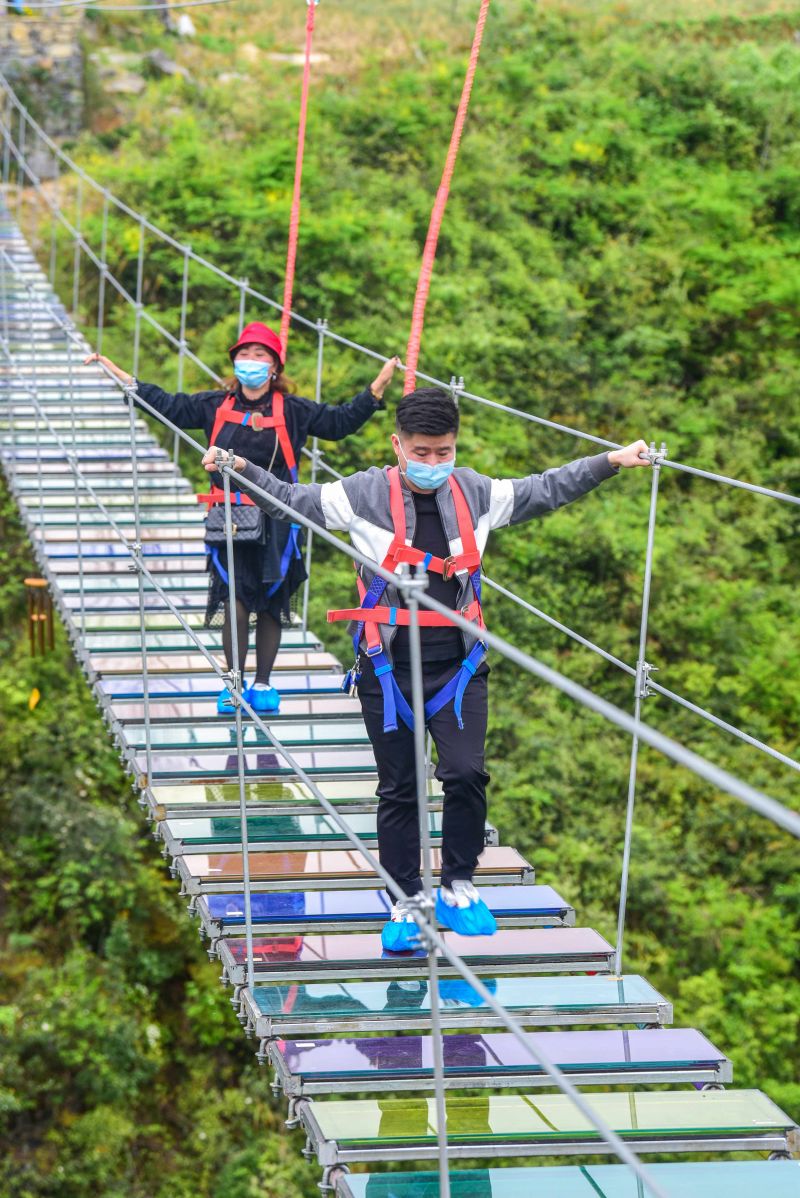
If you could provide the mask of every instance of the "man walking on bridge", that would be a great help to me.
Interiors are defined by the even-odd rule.
[[[405,563],[423,563],[429,575],[429,595],[474,623],[475,635],[465,634],[443,615],[427,610],[419,612],[426,722],[438,752],[436,775],[443,787],[442,872],[435,912],[440,924],[466,935],[492,934],[496,923],[472,882],[484,839],[487,782],[484,757],[488,712],[488,673],[481,606],[481,557],[491,530],[529,520],[577,499],[625,467],[648,466],[647,445],[641,439],[622,449],[582,458],[545,472],[514,479],[494,479],[455,464],[459,411],[450,393],[438,388],[421,388],[403,397],[397,407],[392,445],[397,465],[360,471],[334,483],[304,485],[282,481],[255,465],[211,446],[202,461],[208,471],[227,463],[248,480],[314,522],[334,531],[347,531],[356,549],[394,573]],[[358,573],[359,607],[330,613],[328,618],[353,620],[356,661],[345,683],[357,691],[378,769],[378,836],[380,861],[405,894],[413,897],[421,888],[408,627],[409,615],[399,590],[363,566]],[[383,947],[396,952],[414,947],[418,929],[406,904],[396,901],[382,935]],[[286,519],[261,496],[252,498],[273,516]]]

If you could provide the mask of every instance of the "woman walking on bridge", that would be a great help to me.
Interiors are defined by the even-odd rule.
[[[141,383],[101,354],[91,354],[86,362],[99,362],[126,385],[135,384],[138,396],[181,429],[203,429],[209,443],[245,457],[283,482],[297,482],[297,460],[309,436],[338,441],[357,431],[382,405],[383,395],[400,360],[395,357],[385,364],[371,384],[347,403],[337,405],[319,404],[291,393],[283,374],[285,357],[279,336],[262,322],[249,323],[229,351],[234,375],[221,389],[190,394],[170,394],[155,384]],[[235,495],[235,502],[241,506],[234,549],[237,632],[241,671],[246,665],[251,614],[255,614],[256,675],[245,697],[258,713],[277,713],[281,695],[271,684],[271,674],[280,644],[282,622],[288,622],[291,598],[305,578],[300,527],[266,515],[246,495]],[[222,643],[228,668],[233,669],[231,623],[221,475],[212,474],[210,493],[197,498],[208,505],[206,540],[208,552],[209,585],[206,626],[210,626],[221,608],[224,613]],[[217,705],[219,714],[233,714],[234,708],[228,688],[221,692]]]

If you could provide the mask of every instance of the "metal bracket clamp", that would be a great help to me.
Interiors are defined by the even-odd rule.
[[[450,380],[449,387],[454,403],[458,408],[460,399],[460,394],[465,390],[465,381],[463,375],[457,378],[454,374]]]
[[[408,563],[404,561],[401,565],[395,585],[408,596],[411,591],[421,592],[428,589],[428,574],[421,562],[415,564],[413,575]]]
[[[239,692],[242,676],[241,671],[231,669],[222,673],[220,676],[230,693],[231,702],[234,707],[240,706],[241,702],[239,695],[235,692]]]
[[[132,573],[141,574],[144,568],[139,556],[142,550],[142,545],[138,542],[132,542],[129,547],[132,555],[137,555],[131,557],[127,564],[128,570]]]
[[[661,466],[668,456],[666,443],[662,441],[660,449],[656,450],[654,441],[651,441],[647,456],[652,466]]]
[[[652,696],[655,692],[650,685],[650,677],[653,672],[658,672],[659,668],[644,660],[637,664],[637,694],[640,699],[644,699]]]
[[[409,897],[405,902],[406,908],[412,916],[419,914],[429,923],[431,923],[435,907],[434,898],[423,891]],[[429,932],[415,920],[419,928],[419,934],[418,939],[420,946],[429,952],[434,946],[434,942]]]

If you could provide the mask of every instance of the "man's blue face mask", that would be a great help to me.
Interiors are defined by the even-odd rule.
[[[237,359],[234,363],[234,374],[242,385],[252,389],[257,389],[264,386],[268,381],[272,372],[270,364],[262,360],[241,360]]]
[[[406,457],[406,467],[404,472],[408,481],[421,489],[430,490],[438,489],[450,476],[455,466],[455,450],[453,458],[448,460],[431,465],[414,460]]]

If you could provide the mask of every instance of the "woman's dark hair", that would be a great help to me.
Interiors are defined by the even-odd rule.
[[[450,433],[457,433],[459,428],[459,410],[451,394],[440,387],[427,387],[417,389],[403,397],[399,402],[396,409],[396,430],[405,434],[425,434],[433,436],[441,436]]]

